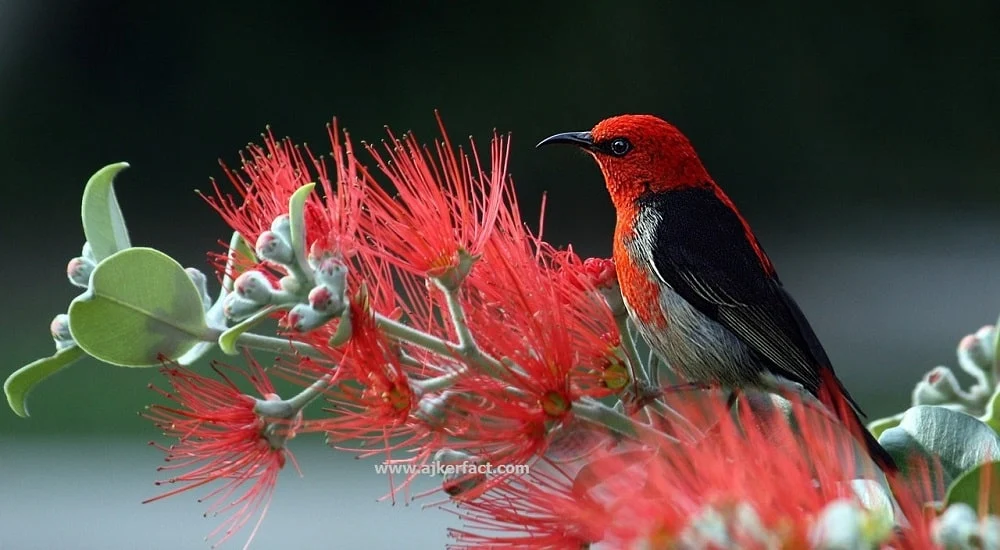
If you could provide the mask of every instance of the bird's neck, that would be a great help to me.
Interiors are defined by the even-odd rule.
[[[669,162],[649,162],[650,169],[637,169],[633,166],[602,165],[606,185],[617,210],[628,212],[635,208],[640,198],[651,193],[671,192],[694,188],[703,188],[716,189],[716,185],[696,154],[692,151],[679,153],[669,158]]]

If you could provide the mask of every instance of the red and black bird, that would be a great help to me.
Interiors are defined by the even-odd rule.
[[[864,444],[870,456],[887,473],[897,471],[893,459],[863,425],[860,408],[836,376],[827,355],[805,316],[784,286],[753,231],[726,194],[711,178],[688,139],[673,125],[652,115],[621,115],[601,121],[589,131],[555,134],[537,145],[564,143],[580,147],[594,157],[601,169],[617,215],[613,255],[625,302],[632,321],[653,349],[663,357],[677,373],[691,382],[719,384],[735,390],[752,387],[773,391],[791,381],[822,401]]]

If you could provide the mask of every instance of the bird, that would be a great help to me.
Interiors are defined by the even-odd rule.
[[[650,346],[677,374],[691,382],[718,385],[734,390],[759,389],[773,393],[791,390],[817,398],[864,446],[868,454],[886,475],[899,471],[892,457],[863,425],[863,411],[836,374],[825,350],[800,307],[784,285],[754,231],[724,190],[712,179],[688,138],[675,125],[650,114],[623,114],[602,120],[588,131],[562,132],[543,139],[536,147],[558,144],[577,146],[594,158],[599,166],[616,212],[613,258],[629,319]]]

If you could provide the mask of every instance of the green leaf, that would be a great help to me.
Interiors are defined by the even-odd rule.
[[[1000,457],[1000,436],[984,423],[970,415],[942,407],[925,405],[913,407],[905,412],[898,426],[885,430],[878,441],[896,460],[901,469],[905,472],[914,458],[922,457],[928,461],[925,466],[934,468],[933,460],[939,460],[942,471],[943,481],[946,486],[967,471],[995,457]]]
[[[867,427],[869,431],[873,434],[877,440],[885,430],[895,427],[899,425],[905,413],[905,411],[889,417],[877,419],[869,423]]]
[[[981,419],[996,432],[1000,435],[1000,385],[999,383],[986,407],[985,414]]]
[[[301,187],[294,192],[289,201],[289,213],[291,246],[297,261],[303,273],[310,273],[311,270],[307,262],[306,252],[305,219],[305,206],[309,195],[315,187],[315,183],[309,183]]]
[[[70,330],[74,339],[82,349],[99,360],[118,366],[147,367],[160,365],[159,353],[176,360],[204,341],[214,340],[216,336],[207,326],[201,297],[195,285],[179,263],[161,252],[150,248],[138,247],[117,252],[97,265],[91,279],[91,289],[73,301],[69,309]]]
[[[218,343],[221,350],[228,355],[234,355],[238,353],[236,346],[238,338],[245,332],[258,324],[267,318],[269,314],[280,307],[276,305],[271,305],[262,309],[243,321],[232,327],[224,331],[218,338]]]
[[[222,284],[223,293],[227,293],[232,292],[234,279],[230,274],[235,274],[238,263],[238,259],[241,258],[252,263],[257,261],[256,255],[252,247],[238,232],[234,232],[230,241],[225,272],[223,277]]]
[[[40,359],[22,367],[10,375],[4,383],[4,391],[9,405],[16,414],[22,417],[29,416],[27,405],[27,397],[34,387],[44,380],[85,356],[84,351],[76,346],[70,346],[59,351],[52,356]]]
[[[982,464],[962,474],[948,489],[946,500],[946,504],[950,505],[959,502],[967,504],[979,512],[994,515],[1000,514],[1000,462],[995,461]],[[980,508],[981,500],[986,509]]]
[[[130,247],[129,237],[121,211],[114,192],[113,179],[121,171],[130,166],[126,162],[107,165],[95,173],[87,183],[83,195],[81,212],[84,234],[91,247],[96,260],[100,261],[119,251]]]

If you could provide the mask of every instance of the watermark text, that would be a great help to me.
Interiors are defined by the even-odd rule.
[[[380,475],[395,474],[408,475],[447,476],[480,475],[525,475],[529,473],[531,467],[526,464],[503,464],[495,465],[488,463],[470,462],[450,463],[430,462],[422,464],[402,463],[380,463],[374,465],[376,473]]]

